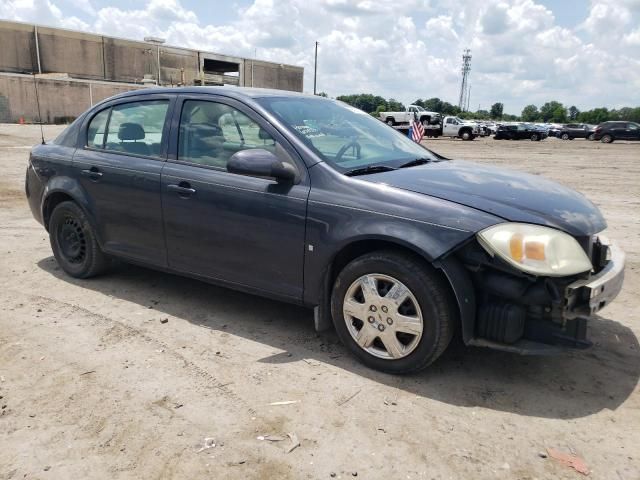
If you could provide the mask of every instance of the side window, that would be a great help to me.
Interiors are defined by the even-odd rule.
[[[106,130],[110,109],[108,108],[95,115],[88,126],[87,135],[87,146],[93,148],[103,148]]]
[[[637,124],[631,123],[629,123],[628,126],[629,129],[634,130],[639,130],[640,128]]]
[[[147,156],[161,156],[162,138],[166,115],[168,108],[168,99],[160,101],[146,101],[123,104],[115,106],[111,109],[111,114],[108,125],[108,131],[104,148],[108,150]]]
[[[447,124],[452,124],[454,123],[453,120],[454,119],[448,118],[446,121]]]
[[[211,101],[187,100],[183,105],[180,121],[178,145],[178,160],[193,163],[225,169],[229,158],[235,153],[242,150],[257,148],[265,149],[275,152],[276,147],[275,140],[255,122],[237,109],[224,104]]]

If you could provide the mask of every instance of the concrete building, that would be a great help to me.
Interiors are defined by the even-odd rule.
[[[0,21],[0,122],[15,122],[22,118],[28,122],[37,121],[37,109],[35,103],[35,85],[37,81],[43,121],[63,122],[78,115],[97,101],[123,91],[154,85],[231,85],[281,89],[301,92],[303,88],[303,68],[294,66],[165,45],[148,41],[137,41],[16,22]]]

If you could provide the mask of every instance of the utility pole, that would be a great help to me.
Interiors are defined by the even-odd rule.
[[[317,79],[317,58],[318,46],[319,42],[317,40],[315,43],[315,52],[314,71],[314,86],[313,91],[314,95],[316,95]]]
[[[471,69],[471,58],[470,49],[465,49],[462,56],[463,60],[461,71],[462,75],[462,79],[460,91],[459,100],[458,106],[460,110],[464,111],[467,107],[469,96],[468,85],[468,81],[469,73]]]

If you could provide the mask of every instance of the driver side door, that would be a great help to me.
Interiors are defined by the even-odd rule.
[[[288,142],[269,124],[241,103],[234,100],[208,96],[181,96],[176,106],[172,126],[170,153],[162,173],[162,203],[169,267],[179,271],[290,299],[301,300],[303,291],[303,268],[306,212],[309,184],[306,168]],[[297,181],[292,184],[280,184],[269,178],[250,177],[227,172],[226,166],[229,159],[235,152],[254,148],[269,149],[284,161],[291,162],[299,172]]]

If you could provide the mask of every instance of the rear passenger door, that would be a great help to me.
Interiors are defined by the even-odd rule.
[[[176,106],[172,130],[170,153],[162,173],[162,198],[169,266],[173,269],[254,289],[283,297],[301,300],[303,289],[304,238],[309,181],[306,168],[291,146],[275,129],[246,106],[235,100],[208,95],[181,98]],[[255,148],[270,150],[283,161],[293,164],[300,174],[295,184],[280,184],[269,178],[243,176],[226,171],[228,159],[236,152]]]
[[[88,197],[96,224],[99,239],[104,250],[132,260],[159,266],[166,266],[166,250],[163,232],[160,185],[160,176],[166,153],[169,126],[167,122],[175,99],[172,95],[143,95],[136,97],[128,97],[107,105],[100,111],[86,120],[81,137],[84,144],[76,151],[73,163],[75,173]]]

